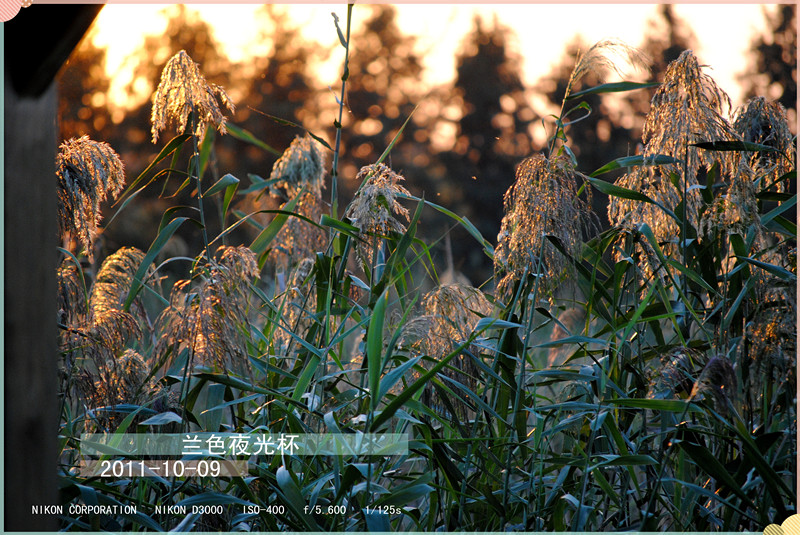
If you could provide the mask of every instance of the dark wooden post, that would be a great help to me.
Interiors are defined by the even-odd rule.
[[[13,19],[0,27],[4,40],[4,315],[4,465],[5,473],[4,504],[4,527],[6,531],[57,531],[59,519],[53,514],[33,514],[33,506],[57,505],[57,458],[58,412],[56,302],[57,223],[55,161],[57,146],[57,100],[55,74],[95,17],[101,6],[42,5],[25,8]]]
[[[57,105],[56,92],[53,85],[38,98],[24,98],[16,94],[6,81],[4,109],[5,127],[4,204],[5,222],[5,307],[4,311],[5,345],[5,528],[10,531],[27,530],[57,531],[57,520],[49,515],[32,515],[32,505],[57,505],[56,482],[56,441],[58,426],[57,403],[56,291],[55,279],[57,232],[54,158],[56,147],[55,121]]]

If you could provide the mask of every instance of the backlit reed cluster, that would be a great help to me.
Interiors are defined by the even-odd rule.
[[[284,194],[290,199],[296,196],[303,189],[317,197],[321,197],[321,192],[324,187],[325,168],[326,162],[323,146],[309,135],[303,137],[297,136],[279,159],[274,164],[270,179],[276,182],[269,187],[273,195],[280,196]]]
[[[62,324],[62,351],[69,353],[77,349],[101,363],[123,351],[128,343],[140,340],[147,320],[145,311],[139,299],[134,300],[128,311],[123,308],[135,274],[145,257],[144,253],[135,248],[122,248],[105,259],[98,272],[87,302],[83,296],[83,284],[80,274],[73,265],[65,261],[57,272],[60,305],[59,319]]]
[[[117,357],[108,360],[95,373],[84,369],[78,373],[77,387],[90,410],[88,414],[99,427],[111,430],[123,420],[124,413],[100,411],[95,410],[104,407],[112,407],[125,404],[144,405],[158,413],[179,408],[177,393],[160,384],[151,374],[151,369],[145,358],[135,350],[129,348]]]
[[[73,138],[62,143],[56,158],[56,173],[58,181],[58,210],[60,234],[63,240],[70,232],[83,245],[89,259],[93,260],[93,243],[102,218],[100,204],[108,198],[114,199],[122,191],[125,181],[123,164],[117,154],[108,144],[91,140],[86,135],[77,139]]]
[[[776,152],[764,152],[742,153],[749,155],[748,163],[755,177],[761,181],[761,187],[781,192],[787,190],[787,181],[777,180],[786,173],[795,169],[796,155],[796,146],[788,124],[786,110],[780,103],[767,101],[764,97],[753,97],[738,109],[733,124],[733,128],[743,141],[761,144],[773,148]]]
[[[722,177],[721,190],[716,196],[713,203],[702,216],[700,226],[702,233],[707,236],[723,233],[746,236],[748,232],[756,232],[758,245],[764,245],[761,240],[764,230],[761,226],[757,198],[758,190],[786,191],[787,180],[779,180],[783,175],[794,168],[796,151],[788,125],[785,109],[778,103],[770,103],[762,97],[754,97],[738,109],[732,127],[736,139],[747,142],[761,144],[772,148],[776,151],[745,151],[733,153],[731,159],[733,164],[730,174]]]
[[[726,417],[736,405],[737,397],[737,384],[736,373],[730,360],[723,356],[715,356],[710,359],[699,375],[692,388],[689,399],[693,401],[705,400],[713,406],[715,411]]]
[[[348,207],[345,214],[353,225],[359,229],[361,240],[358,249],[359,254],[365,262],[371,263],[372,256],[380,244],[382,239],[392,232],[403,233],[407,228],[396,216],[409,220],[409,211],[398,202],[398,197],[410,193],[399,183],[405,179],[383,163],[362,167],[355,179],[363,183]]]
[[[309,257],[300,261],[291,272],[286,283],[285,291],[274,300],[280,313],[273,332],[273,345],[275,353],[281,356],[289,358],[289,364],[291,368],[291,360],[295,355],[295,349],[299,347],[292,334],[303,339],[309,331],[318,321],[313,315],[316,308],[316,288],[313,277],[310,277],[315,263],[314,257]]]
[[[795,411],[797,384],[797,305],[792,291],[783,296],[771,296],[758,304],[759,308],[747,325],[746,332],[740,347],[743,388],[744,395],[748,398],[749,405],[753,407],[770,407],[775,414],[788,410]]]
[[[583,241],[583,233],[594,225],[590,199],[578,196],[578,180],[580,176],[567,158],[548,159],[540,155],[535,155],[521,162],[517,169],[515,182],[504,195],[504,214],[495,252],[494,263],[499,295],[510,294],[516,283],[522,280],[526,275],[539,276],[539,289],[549,296],[566,281],[570,273],[570,262],[547,237],[551,236],[560,242],[566,253],[578,259]]]
[[[584,53],[580,54],[569,79],[567,92],[571,90],[574,84],[584,76],[591,73],[601,79],[609,71],[613,71],[623,76],[620,60],[637,69],[644,71],[649,71],[649,61],[646,55],[639,50],[620,41],[612,39],[606,39],[596,43]]]
[[[424,369],[428,369],[469,341],[478,322],[492,313],[492,305],[480,290],[465,284],[454,284],[442,285],[427,293],[422,301],[420,313],[404,325],[398,344],[399,348],[408,351],[411,356],[425,355],[419,365]],[[482,374],[475,362],[482,354],[491,353],[493,349],[487,345],[484,338],[476,338],[459,352],[449,363],[440,374],[462,384],[474,392],[479,385]],[[443,407],[443,403],[430,383],[426,388],[425,395],[437,409]],[[408,380],[413,381],[421,376],[421,371],[413,371],[406,375]],[[464,415],[466,406],[457,402],[454,406],[459,414]],[[459,393],[458,388],[448,381],[442,381],[448,387]]]
[[[191,133],[199,138],[203,136],[207,127],[212,125],[224,134],[226,120],[218,100],[233,113],[235,108],[224,89],[217,85],[208,83],[202,74],[199,67],[183,49],[169,59],[162,72],[160,82],[152,98],[151,128],[153,144],[157,141],[159,132],[174,124],[178,133],[182,134],[189,128]]]
[[[150,367],[140,355],[130,347],[142,342],[144,331],[150,327],[141,299],[134,299],[127,311],[124,306],[136,272],[146,255],[136,248],[123,248],[104,259],[86,300],[82,275],[73,263],[65,260],[57,271],[59,294],[59,322],[61,326],[60,347],[64,356],[65,376],[73,376],[82,401],[90,408],[125,403],[141,403],[163,398],[167,395],[152,379],[144,379],[150,375]],[[98,418],[99,422],[113,422],[115,418]]]
[[[701,235],[708,237],[737,234],[745,237],[751,228],[760,233],[761,229],[756,186],[752,170],[744,159],[739,159],[730,177],[726,177],[720,190],[711,204],[702,213],[699,223],[699,229]]]
[[[270,258],[278,267],[288,269],[294,261],[311,256],[324,249],[327,242],[327,233],[317,225],[323,212],[322,190],[324,186],[325,166],[325,157],[322,145],[309,136],[301,137],[297,136],[275,164],[270,179],[276,181],[269,189],[275,197],[290,198],[285,205],[298,195],[301,196],[293,208],[294,213],[307,219],[290,216],[286,221],[274,240]]]
[[[644,158],[666,155],[674,158],[680,163],[640,166],[618,179],[617,185],[642,193],[674,212],[681,200],[686,189],[688,222],[697,227],[702,199],[697,178],[700,168],[710,168],[715,162],[719,163],[722,174],[729,174],[731,165],[730,159],[715,152],[703,150],[690,145],[695,142],[731,139],[732,131],[723,115],[730,109],[730,99],[702,69],[692,51],[687,50],[668,66],[664,80],[651,100],[651,108],[647,115],[643,131]],[[659,242],[677,242],[679,231],[678,223],[657,206],[648,203],[612,196],[609,203],[608,216],[612,224],[634,228],[645,222],[650,226]],[[671,181],[671,175],[678,177],[678,187]]]
[[[183,280],[175,283],[170,296],[170,304],[159,317],[157,326],[162,335],[155,348],[155,354],[164,355],[171,350],[170,360],[174,361],[183,351],[187,351],[192,366],[207,366],[223,372],[244,373],[250,370],[246,345],[249,335],[248,316],[250,284],[259,274],[255,254],[245,246],[235,247],[221,247],[217,252],[218,260],[205,270],[199,270],[195,280]]]

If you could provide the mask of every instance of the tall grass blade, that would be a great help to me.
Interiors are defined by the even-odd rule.
[[[371,411],[376,411],[380,399],[380,380],[383,364],[383,328],[387,303],[387,295],[385,291],[378,299],[373,309],[367,334],[367,353],[368,375]]]
[[[174,219],[161,230],[151,245],[133,278],[133,283],[123,306],[123,310],[127,312],[136,296],[139,292],[144,282],[143,279],[155,258],[166,244],[180,225],[189,218],[183,217],[179,217]]]

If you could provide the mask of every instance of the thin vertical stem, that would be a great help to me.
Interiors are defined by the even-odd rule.
[[[336,130],[335,147],[334,151],[331,178],[331,217],[338,220],[338,189],[337,185],[338,177],[338,166],[341,142],[343,114],[346,91],[346,83],[349,77],[349,54],[351,19],[353,4],[348,4],[346,31],[346,36],[343,43],[345,50],[344,70],[343,70],[341,91],[339,101],[339,109],[338,120],[334,123]],[[339,30],[337,21],[337,31]]]
[[[204,213],[203,198],[201,179],[201,169],[199,152],[197,139],[197,135],[192,135],[193,145],[193,157],[197,190],[198,206],[200,214],[200,219],[202,230],[203,241],[207,263],[210,264],[211,262],[209,247],[209,243]],[[192,124],[196,119],[196,115],[193,106],[192,109]],[[194,133],[194,124],[192,130]]]

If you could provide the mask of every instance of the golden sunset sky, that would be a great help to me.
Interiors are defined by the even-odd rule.
[[[633,46],[641,45],[648,27],[645,21],[656,16],[657,4],[596,4],[574,5],[517,4],[501,5],[397,4],[398,26],[406,33],[417,37],[417,46],[425,68],[421,83],[427,85],[447,82],[455,76],[455,58],[477,13],[490,24],[494,18],[515,32],[513,47],[523,60],[523,80],[529,87],[561,60],[565,44],[579,34],[588,45],[605,38],[617,38]],[[696,53],[701,61],[713,68],[710,72],[720,86],[728,92],[735,107],[742,102],[737,78],[748,66],[747,50],[754,35],[764,27],[764,10],[775,10],[773,5],[741,4],[675,5],[676,14],[691,26],[699,43]],[[122,90],[132,77],[130,63],[123,60],[139,46],[145,34],[162,32],[167,22],[162,10],[169,6],[149,4],[111,4],[103,7],[90,37],[96,46],[107,46],[107,69],[113,80],[110,97],[112,107],[123,104],[126,98]],[[242,60],[255,53],[268,53],[270,44],[256,39],[260,29],[252,14],[260,5],[242,4],[225,5],[191,4],[213,28],[214,35],[232,61]],[[343,28],[346,20],[346,4],[314,5],[283,5],[305,36],[334,51],[328,60],[317,66],[317,78],[321,84],[337,87],[339,80],[344,51],[339,45],[331,12],[336,12]],[[357,4],[353,11],[353,32],[370,14]]]

